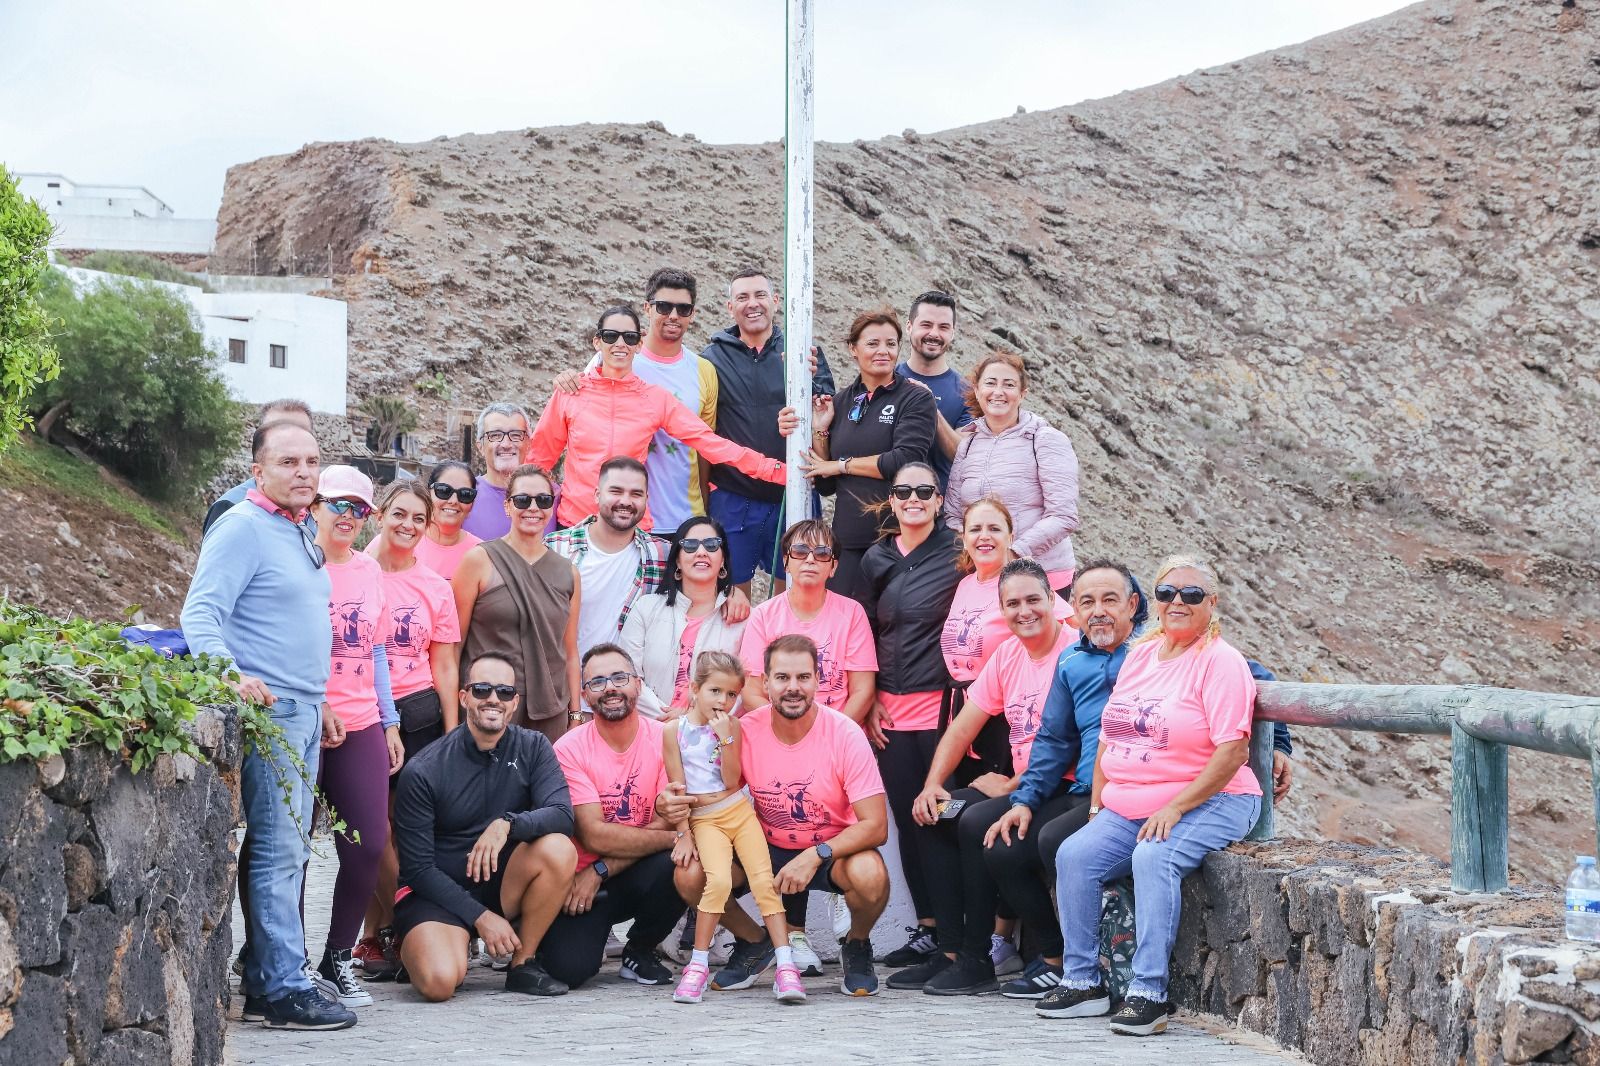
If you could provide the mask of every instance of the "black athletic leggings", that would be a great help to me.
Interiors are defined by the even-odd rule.
[[[1063,950],[1063,939],[1056,910],[1049,891],[1054,878],[1056,853],[1066,838],[1084,826],[1088,819],[1089,795],[1068,793],[1059,795],[1047,801],[1035,812],[1026,838],[1018,841],[1013,833],[1009,844],[996,840],[994,846],[985,850],[982,857],[1002,899],[1010,904],[1037,945],[1039,954],[1051,958],[1059,958]]]
[[[973,788],[957,788],[950,792],[952,800],[966,800],[966,805],[955,820],[942,820],[932,826],[917,826],[920,837],[918,847],[924,863],[924,876],[931,899],[939,950],[987,960],[998,902],[998,889],[982,855],[984,833],[1010,808],[1009,796],[990,798]]]
[[[909,731],[885,730],[888,745],[876,753],[890,813],[894,820],[898,836],[900,862],[910,893],[915,916],[920,919],[933,919],[932,902],[926,887],[925,866],[919,847],[925,831],[912,820],[912,804],[924,785],[940,736],[938,729]]]
[[[648,953],[667,935],[686,909],[686,904],[679,896],[674,883],[674,865],[668,851],[648,855],[607,880],[595,896],[593,908],[577,916],[560,912],[539,945],[538,960],[551,975],[575,989],[600,971],[608,933],[614,925],[632,918],[628,946]]]

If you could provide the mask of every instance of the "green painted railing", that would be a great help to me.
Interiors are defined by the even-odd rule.
[[[1275,836],[1271,794],[1272,722],[1283,722],[1293,727],[1321,727],[1407,734],[1449,735],[1452,739],[1451,860],[1453,887],[1459,891],[1499,892],[1508,884],[1508,745],[1590,761],[1597,843],[1600,853],[1600,698],[1473,686],[1348,685],[1259,682],[1250,760],[1264,793],[1262,813],[1248,839],[1265,840]]]

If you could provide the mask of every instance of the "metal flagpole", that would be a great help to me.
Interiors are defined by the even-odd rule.
[[[813,131],[814,125],[813,0],[787,0],[787,49],[785,260],[784,268],[787,404],[800,414],[800,425],[787,441],[786,520],[789,524],[809,516],[810,486],[799,469],[799,459],[811,442],[811,376],[805,358],[813,343]]]

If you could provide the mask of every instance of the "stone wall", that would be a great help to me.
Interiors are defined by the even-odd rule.
[[[163,755],[150,770],[135,776],[117,756],[101,749],[81,750],[37,765],[28,760],[0,765],[0,1063],[85,1066],[208,1066],[223,1060],[234,858],[231,850],[240,744],[236,722],[219,712],[203,710],[196,722],[195,733],[210,762]]]
[[[1173,996],[1187,1007],[1222,1016],[1330,1066],[1403,1066],[1545,1062],[1600,1064],[1600,945],[1586,946],[1561,939],[1559,889],[1517,887],[1497,896],[1452,893],[1447,867],[1413,853],[1343,844],[1282,841],[1264,845],[1240,845],[1212,857],[1184,886],[1183,917],[1173,958]]]

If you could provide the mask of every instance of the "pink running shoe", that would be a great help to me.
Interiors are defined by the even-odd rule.
[[[807,997],[800,972],[796,966],[790,965],[780,965],[777,969],[773,986],[773,995],[780,1003],[795,1004],[806,1002]]]
[[[673,994],[673,999],[675,1003],[698,1004],[702,1002],[704,992],[709,980],[709,970],[707,966],[690,962],[682,971],[679,982]],[[802,989],[802,999],[804,994]]]

